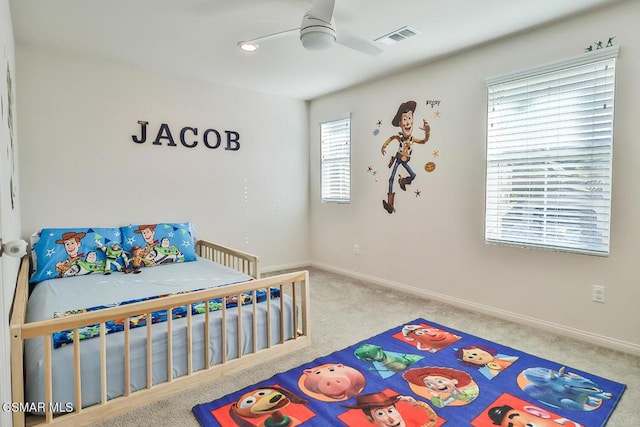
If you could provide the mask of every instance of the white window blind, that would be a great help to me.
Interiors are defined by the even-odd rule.
[[[321,124],[321,159],[322,177],[321,181],[322,189],[322,201],[329,202],[339,202],[346,203],[350,202],[350,117],[343,119],[327,122]]]
[[[487,156],[485,238],[487,242],[544,248],[599,255],[609,255],[615,71],[615,61],[618,55],[618,48],[607,48],[530,71],[488,80]]]

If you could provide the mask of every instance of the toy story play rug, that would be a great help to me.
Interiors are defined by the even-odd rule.
[[[293,369],[209,403],[195,405],[193,412],[202,426],[276,427],[301,425],[326,427],[335,426],[457,427],[462,426],[486,427],[490,426],[583,427],[604,426],[625,390],[625,385],[507,347],[422,319],[408,323]]]

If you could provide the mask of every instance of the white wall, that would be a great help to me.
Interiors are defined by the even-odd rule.
[[[17,98],[16,81],[15,50],[12,26],[8,1],[0,0],[0,97],[2,104],[0,118],[0,237],[4,242],[20,238],[20,199],[18,141],[16,98]],[[0,309],[3,314],[2,319],[8,318],[14,291],[14,287],[9,285],[15,282],[19,265],[19,260],[4,255],[1,259],[3,272],[2,279],[8,286],[3,286],[0,293],[3,299]],[[7,77],[8,73],[12,82],[12,91],[13,106],[9,109],[9,91]],[[9,128],[9,121],[10,111],[13,123],[11,132]],[[13,183],[13,201],[11,194],[11,187]]]
[[[9,89],[6,74],[10,74],[12,81],[12,98],[14,104],[17,97],[15,78],[16,74],[15,57],[15,46],[12,25],[8,0],[0,0],[0,156],[0,236],[4,242],[20,238],[20,188],[19,183],[17,113],[15,105],[11,108],[12,128],[12,133],[9,127]],[[0,402],[11,402],[10,371],[10,344],[9,319],[19,264],[19,259],[3,256],[0,260],[0,376]],[[11,414],[0,411],[0,425],[11,425]],[[13,184],[14,196],[12,202],[11,189]]]
[[[640,156],[638,109],[640,65],[637,25],[640,20],[640,2],[632,1],[466,52],[419,68],[313,101],[310,106],[311,176],[311,223],[312,259],[319,265],[392,286],[405,287],[440,299],[514,320],[530,323],[627,351],[640,352],[640,290],[637,267],[640,253],[640,222],[637,213],[640,209],[640,168],[636,165]],[[483,230],[485,160],[486,78],[532,67],[581,54],[589,44],[612,37],[621,48],[617,72],[611,254],[608,258],[486,245]],[[352,201],[350,205],[320,204],[319,134],[318,123],[336,113],[352,111]],[[381,206],[386,197],[389,173],[387,162],[395,146],[390,146],[386,157],[379,152],[385,139],[398,131],[390,123],[400,103],[412,99],[419,102],[414,118],[431,122],[431,138],[426,146],[415,145],[410,163],[419,176],[405,193],[395,183],[397,213],[390,215]],[[592,284],[606,285],[606,303],[591,302]],[[436,170],[429,174],[422,168],[428,160],[436,162]],[[441,100],[440,107],[428,107],[425,100]],[[384,121],[378,136],[373,135],[378,120]],[[353,244],[360,244],[360,255],[354,255]],[[367,169],[371,167],[379,173],[375,176]],[[420,197],[412,192],[421,189]],[[433,117],[437,109],[441,117]]]
[[[171,221],[191,221],[198,226],[199,236],[260,255],[263,266],[282,266],[308,262],[308,178],[307,107],[306,102],[164,76],[107,63],[19,46],[17,52],[21,147],[21,181],[25,198],[23,208],[23,235],[27,236],[43,227],[115,225]],[[226,129],[240,133],[240,150],[224,151],[225,142],[217,149],[205,148],[201,136],[207,128],[217,129],[223,136]],[[180,130],[186,126],[199,128],[198,146],[186,149],[180,143]],[[177,146],[151,145],[162,123],[168,123]],[[140,134],[139,120],[149,121],[146,144],[135,144],[131,136]]]

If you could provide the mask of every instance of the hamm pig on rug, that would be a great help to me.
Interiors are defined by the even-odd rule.
[[[197,405],[192,410],[202,426],[274,427],[295,426],[425,426],[434,427],[483,426],[589,427],[605,425],[625,390],[625,385],[560,364],[422,319],[417,319],[341,350],[320,358],[214,401]]]

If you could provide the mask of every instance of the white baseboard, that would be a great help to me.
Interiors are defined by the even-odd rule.
[[[581,330],[508,311],[437,293],[425,290],[345,269],[321,263],[312,262],[311,266],[375,284],[385,287],[412,293],[418,293],[427,298],[445,303],[471,311],[479,313],[548,331],[556,334],[573,338],[608,348],[635,355],[640,355],[640,345],[633,343],[604,336]]]
[[[303,261],[299,262],[286,264],[275,265],[264,267],[262,265],[260,269],[261,273],[270,273],[278,271],[289,270],[301,269],[305,269],[312,265],[312,261]]]

